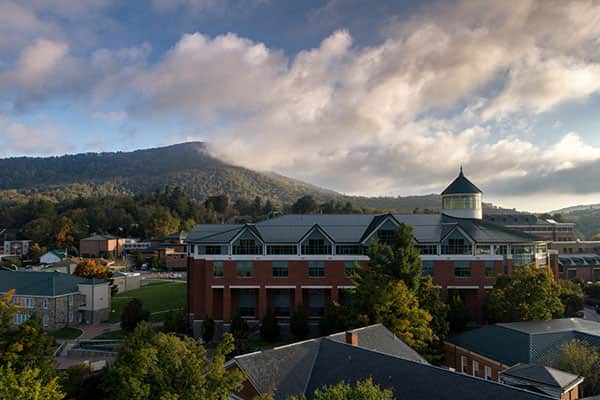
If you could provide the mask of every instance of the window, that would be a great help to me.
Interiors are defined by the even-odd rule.
[[[192,244],[190,247],[190,253],[193,254],[195,253],[196,246]]]
[[[276,316],[290,316],[290,289],[275,289],[272,293],[272,297],[273,311]]]
[[[216,261],[212,263],[213,267],[213,277],[215,277],[219,278],[224,276],[224,265],[222,261]]]
[[[218,255],[222,254],[222,251],[221,246],[206,246],[205,249],[205,254],[208,255]]]
[[[48,298],[44,298],[43,301],[43,307],[44,309],[48,309],[49,305],[49,301]]]
[[[256,291],[252,289],[241,289],[239,293],[239,312],[240,316],[245,317],[254,317],[256,313]]]
[[[323,277],[325,276],[325,272],[324,263],[323,261],[309,261],[309,277]]]
[[[471,267],[469,261],[455,261],[454,263],[454,267],[455,277],[462,278],[466,278],[471,277]]]
[[[302,254],[310,255],[314,255],[331,254],[331,246],[327,240],[323,239],[307,239],[302,246]]]
[[[34,298],[27,297],[25,298],[24,299],[25,307],[31,309],[35,307],[35,302]]]
[[[69,311],[68,318],[68,319],[71,324],[74,320],[74,315],[73,311]]]
[[[350,276],[355,267],[355,261],[345,261],[344,264],[345,275],[346,277]]]
[[[484,366],[484,378],[487,380],[492,380],[492,371],[491,367],[487,366]]]
[[[44,315],[42,319],[43,325],[43,327],[48,327],[49,325],[49,317],[48,315]]]
[[[233,254],[238,255],[258,255],[262,254],[262,245],[259,243],[252,239],[240,239],[237,244],[233,245],[232,248]]]
[[[568,269],[567,272],[567,278],[570,279],[575,278],[576,276],[576,269]]]
[[[433,276],[434,274],[434,261],[430,260],[424,260],[426,261],[422,261],[422,275],[426,275]]]
[[[442,243],[442,254],[455,255],[472,255],[472,246],[470,242],[462,235],[460,231],[454,230]]]
[[[593,269],[593,282],[600,281],[600,269]]]
[[[366,252],[366,247],[359,245],[340,245],[336,246],[336,254],[339,255],[364,255]]]
[[[465,356],[461,356],[461,372],[463,373],[467,373],[467,357]]]
[[[16,325],[20,325],[28,320],[29,320],[30,316],[29,314],[19,313],[14,316],[14,322]]]
[[[494,261],[485,261],[485,276],[487,277],[491,277],[495,276],[495,268]]]
[[[494,246],[495,250],[495,254],[498,255],[507,255],[508,253],[508,246],[506,245],[496,245]]]
[[[324,311],[325,303],[325,295],[323,290],[309,290],[309,316],[319,316],[323,315]]]
[[[416,247],[419,251],[421,255],[437,255],[437,245],[417,245]]]
[[[472,375],[476,377],[480,376],[479,375],[479,365],[478,361],[473,360],[472,363]]]
[[[272,276],[275,277],[280,278],[284,278],[288,277],[288,262],[286,261],[273,261],[272,264]]]
[[[73,306],[74,301],[74,297],[73,295],[69,295],[68,298],[68,304],[70,307]]]
[[[252,269],[253,265],[252,261],[238,261],[236,265],[236,273],[238,277],[252,277]]]
[[[267,248],[267,254],[270,255],[296,255],[298,251],[297,250],[297,246],[295,245],[268,245]]]
[[[396,232],[395,230],[387,229],[380,229],[377,233],[378,239],[380,243],[388,245],[393,245],[396,239]]]
[[[476,209],[481,208],[480,195],[475,194],[475,195],[453,196],[443,197],[443,209]]]
[[[489,245],[477,245],[476,248],[476,254],[479,255],[487,255],[491,254],[491,246]]]

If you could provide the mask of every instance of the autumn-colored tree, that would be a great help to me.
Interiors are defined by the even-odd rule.
[[[80,277],[89,279],[94,278],[104,280],[108,280],[112,275],[108,267],[98,263],[92,259],[86,259],[79,263],[74,272],[74,274]]]
[[[61,400],[65,397],[61,390],[58,382],[58,378],[54,377],[48,381],[43,379],[40,374],[40,370],[36,368],[27,368],[21,371],[14,370],[10,363],[4,366],[0,366],[0,399],[38,400]]]
[[[583,388],[583,394],[586,397],[595,396],[600,394],[600,354],[597,348],[584,341],[575,339],[561,345],[558,353],[549,356],[546,362],[558,369],[584,377]]]
[[[394,400],[393,392],[389,389],[383,389],[369,378],[369,379],[362,381],[358,381],[354,384],[350,384],[345,382],[341,382],[335,385],[323,387],[315,390],[313,397],[316,400]],[[303,394],[299,396],[292,396],[287,400],[307,400]]]

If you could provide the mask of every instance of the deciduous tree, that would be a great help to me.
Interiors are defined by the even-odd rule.
[[[358,381],[354,384],[349,384],[345,382],[341,382],[335,385],[329,386],[325,386],[319,389],[315,390],[313,398],[316,400],[394,400],[393,392],[389,389],[383,389],[369,378],[369,379],[362,381]],[[288,400],[305,400],[305,396],[293,396]]]
[[[558,353],[550,356],[548,360],[551,365],[558,369],[584,377],[583,388],[583,394],[586,397],[600,395],[600,354],[596,348],[584,341],[574,339],[562,345]]]
[[[98,263],[92,259],[86,259],[79,263],[74,271],[74,275],[84,278],[90,279],[95,278],[95,279],[108,280],[112,275],[108,267]]]
[[[0,366],[0,399],[37,400],[62,400],[64,397],[56,377],[49,380],[43,378],[40,373],[40,370],[36,368],[26,368],[20,371],[14,370],[9,362],[7,365]]]

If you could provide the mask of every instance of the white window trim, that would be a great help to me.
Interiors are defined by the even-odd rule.
[[[461,368],[460,372],[462,373],[466,373],[468,362],[468,361],[467,357],[463,355],[462,357],[461,355]]]

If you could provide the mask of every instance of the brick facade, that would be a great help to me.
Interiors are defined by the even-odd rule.
[[[444,345],[445,357],[445,364],[456,371],[486,379],[497,381],[499,380],[499,373],[510,367],[458,346],[446,342]],[[488,368],[489,376],[486,376],[486,367]],[[478,368],[474,372],[474,366]]]

